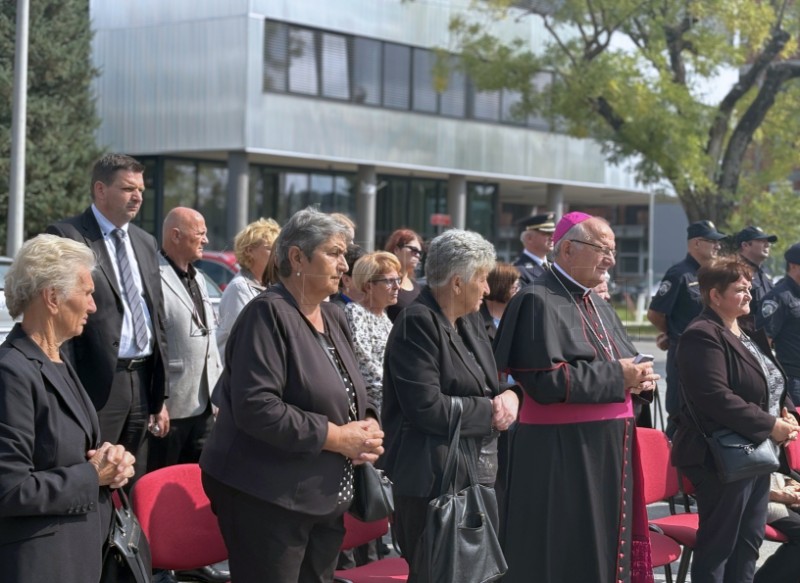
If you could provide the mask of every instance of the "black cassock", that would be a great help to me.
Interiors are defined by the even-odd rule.
[[[634,497],[634,477],[639,464],[634,464],[634,421],[632,417],[585,421],[587,403],[590,411],[624,407],[626,396],[621,365],[614,361],[637,354],[613,308],[594,293],[587,294],[555,267],[512,298],[503,317],[494,344],[498,370],[509,373],[523,387],[528,405],[538,410],[539,421],[525,424],[525,403],[513,439],[508,479],[507,511],[501,526],[504,549],[510,569],[503,582],[567,583],[574,582],[608,583],[632,580],[632,563],[635,581],[653,581],[649,565],[649,543],[645,532],[632,555],[634,500],[637,508],[637,532],[646,527],[641,496]],[[563,417],[571,411],[582,411],[577,422],[564,422]],[[639,561],[641,552],[647,553],[645,564]]]

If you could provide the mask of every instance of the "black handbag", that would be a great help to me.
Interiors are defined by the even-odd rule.
[[[127,495],[120,489],[115,491],[119,498],[119,507],[113,509],[111,527],[107,543],[104,551],[101,583],[150,583],[152,578],[151,555],[149,544],[142,530],[138,520],[132,510]]]
[[[349,511],[355,518],[365,522],[370,522],[385,518],[394,512],[394,501],[392,487],[392,483],[382,470],[376,469],[370,462],[355,466],[354,481],[354,498]]]
[[[756,444],[730,429],[722,429],[714,432],[709,436],[704,435],[716,466],[718,476],[721,482],[728,483],[765,474],[771,473],[779,469],[779,447],[769,437],[760,443]]]
[[[463,451],[460,436],[461,417],[463,406],[460,397],[451,397],[450,444],[444,470],[440,496],[429,502],[424,530],[415,565],[419,580],[426,583],[480,583],[494,581],[502,577],[508,569],[497,536],[498,510],[494,489],[476,483],[475,458],[478,454],[475,448],[466,448],[467,472],[470,485],[459,492],[454,493],[459,451]]]

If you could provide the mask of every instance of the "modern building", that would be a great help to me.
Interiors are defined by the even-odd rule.
[[[381,246],[394,227],[409,226],[428,238],[448,224],[479,231],[496,243],[501,257],[512,258],[520,250],[514,221],[535,212],[587,209],[607,215],[620,233],[618,277],[643,280],[647,269],[648,192],[637,186],[630,173],[606,163],[598,144],[560,134],[545,119],[514,116],[519,96],[509,91],[479,91],[458,67],[448,27],[451,17],[470,9],[470,0],[125,0],[92,0],[91,15],[95,32],[93,56],[101,75],[96,83],[98,113],[102,121],[97,140],[108,148],[137,156],[146,163],[148,195],[139,221],[155,234],[166,211],[179,204],[197,208],[206,216],[212,248],[224,249],[242,226],[260,215],[284,221],[291,213],[310,204],[349,214],[358,222],[357,240],[369,248]],[[536,48],[546,34],[536,19],[526,17],[500,31],[502,35],[522,37]],[[449,59],[453,67],[436,66]],[[544,73],[535,82],[548,83]]]

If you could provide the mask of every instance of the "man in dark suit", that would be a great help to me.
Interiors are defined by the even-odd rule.
[[[547,254],[551,252],[553,248],[552,236],[555,229],[554,213],[547,213],[527,217],[517,223],[522,229],[520,240],[524,247],[514,264],[520,270],[520,278],[522,287],[531,283],[534,279],[544,274],[547,268]]]
[[[166,338],[163,321],[164,312],[156,239],[131,223],[142,205],[144,186],[143,165],[133,158],[119,154],[108,154],[99,159],[93,168],[91,184],[92,205],[81,214],[50,225],[46,232],[84,243],[94,251],[99,265],[94,274],[96,313],[90,315],[83,334],[69,341],[66,351],[97,411],[102,440],[120,444],[136,456],[136,475],[140,477],[146,467],[146,434],[148,427],[154,435],[164,436],[169,430],[169,418],[164,402],[167,393],[166,366]]]

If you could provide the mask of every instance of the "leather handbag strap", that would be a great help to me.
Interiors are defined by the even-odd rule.
[[[463,404],[461,398],[456,396],[450,396],[450,411],[449,434],[450,439],[448,452],[445,463],[441,487],[441,496],[454,490],[454,485],[458,463],[458,454],[460,439],[461,416],[463,411]]]
[[[700,423],[693,406],[690,401],[682,382],[679,381],[679,384],[682,396],[687,409],[691,417],[701,434],[708,440],[711,436],[705,431]],[[725,343],[722,344],[725,354],[726,365],[728,376],[728,382],[730,383],[733,376],[731,357],[730,351]]]

